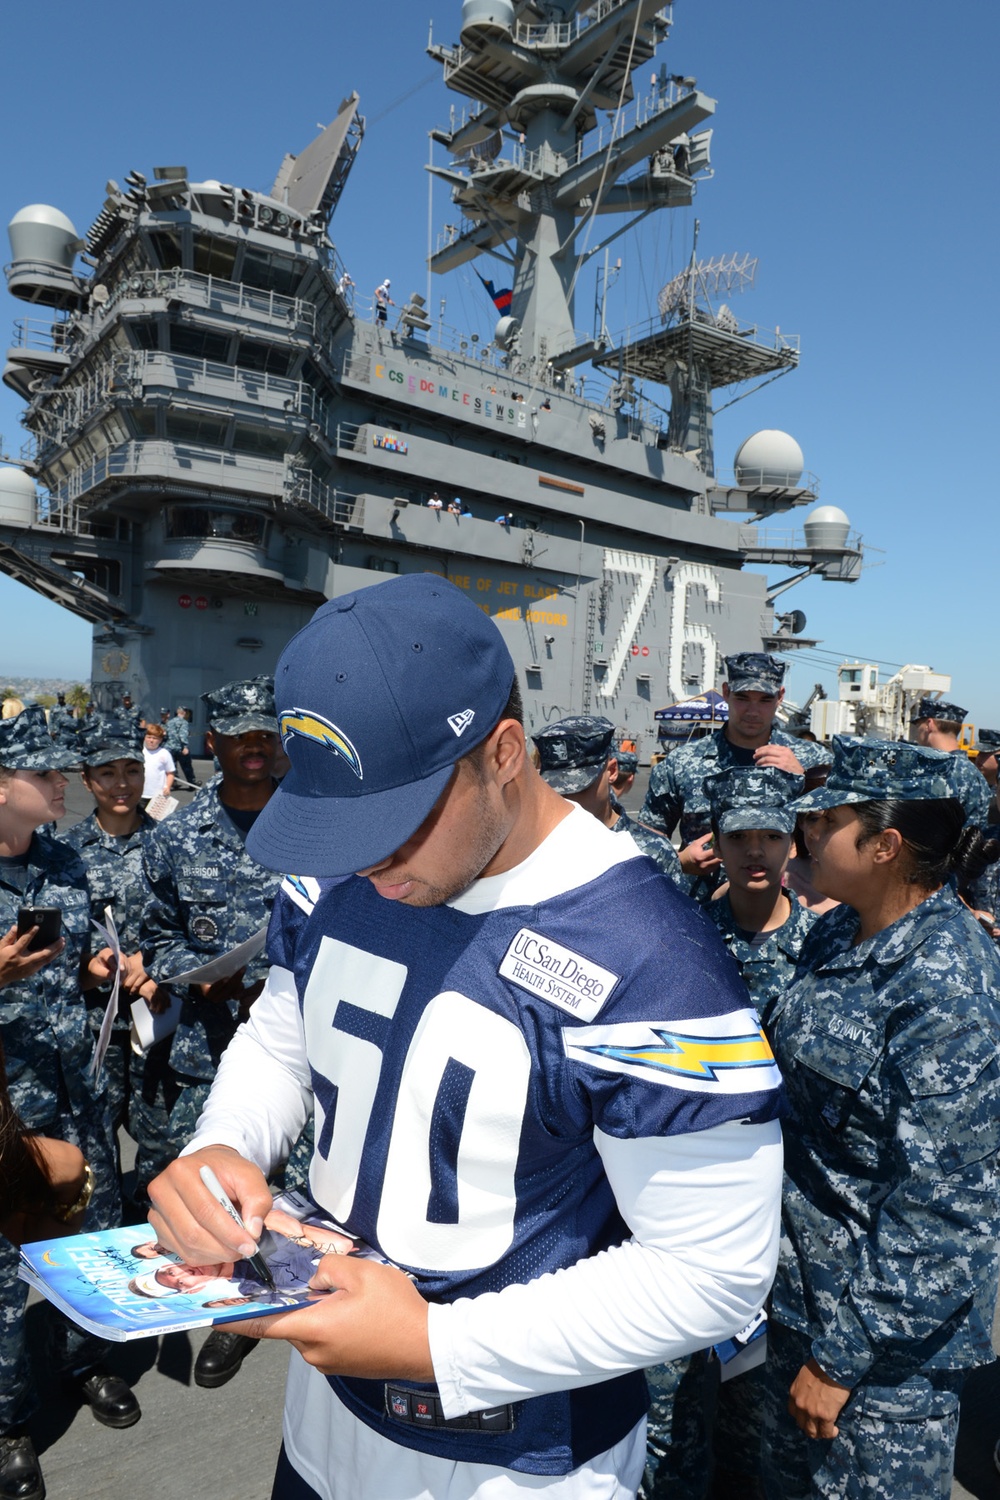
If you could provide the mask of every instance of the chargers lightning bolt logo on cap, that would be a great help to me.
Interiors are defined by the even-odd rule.
[[[360,756],[351,741],[337,726],[320,715],[295,707],[283,713],[280,719],[279,727],[282,744],[286,746],[291,738],[297,735],[318,743],[331,750],[345,762],[359,779],[363,779],[363,770]]]

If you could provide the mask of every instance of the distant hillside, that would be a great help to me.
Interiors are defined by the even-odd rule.
[[[77,684],[78,679],[56,679],[28,678],[16,676],[8,676],[0,672],[0,690],[6,697],[8,689],[13,689],[14,695],[25,701],[35,700],[39,695],[55,696],[60,692],[67,692]],[[89,683],[86,685],[89,693]]]

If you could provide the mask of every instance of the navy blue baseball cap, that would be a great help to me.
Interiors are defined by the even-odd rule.
[[[515,677],[514,663],[497,627],[460,589],[434,574],[401,575],[327,602],[285,648],[275,673],[275,704],[280,734],[291,768],[256,820],[246,842],[250,856],[269,869],[320,877],[348,875],[386,859],[418,830],[447,786],[457,761],[487,738],[501,718]]]

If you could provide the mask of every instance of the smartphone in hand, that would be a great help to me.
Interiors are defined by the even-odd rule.
[[[38,930],[28,946],[27,952],[35,952],[49,947],[58,941],[61,935],[62,917],[61,909],[54,907],[24,907],[19,909],[17,919],[17,932],[19,936],[36,926]]]

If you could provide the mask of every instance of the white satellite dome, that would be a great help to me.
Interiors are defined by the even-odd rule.
[[[36,515],[36,486],[31,477],[21,469],[13,466],[1,466],[0,471],[0,524],[28,527],[34,523]]]
[[[831,505],[820,505],[812,509],[805,518],[803,528],[807,547],[819,549],[840,549],[846,547],[850,524],[848,516],[842,509]]]
[[[804,466],[804,458],[801,448],[794,438],[780,430],[765,429],[754,433],[742,443],[735,456],[734,467],[738,484],[745,487],[764,485],[794,488],[799,484]]]
[[[20,209],[10,221],[8,228],[13,260],[40,261],[71,270],[78,243],[77,231],[71,220],[58,209],[46,204],[33,204]]]

